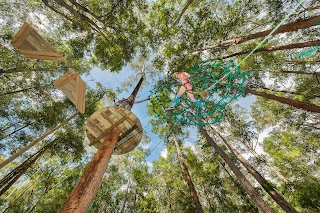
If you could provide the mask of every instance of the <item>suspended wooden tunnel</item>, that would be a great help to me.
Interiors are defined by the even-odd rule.
[[[94,146],[98,149],[104,146],[103,142],[109,137],[111,136],[112,129],[116,127],[121,131],[118,142],[113,152],[118,155],[127,153],[133,150],[140,142],[142,138],[143,130],[140,121],[135,114],[128,110],[124,108],[117,106],[112,106],[104,108],[98,110],[89,117],[86,124],[86,130],[87,136],[90,142],[89,145]]]
[[[62,55],[61,55],[43,38],[42,38],[40,34],[31,27],[28,23],[24,23],[20,30],[17,33],[12,40],[12,45],[21,52],[21,53],[30,58],[38,59],[42,60],[46,60],[65,61],[65,60]]]

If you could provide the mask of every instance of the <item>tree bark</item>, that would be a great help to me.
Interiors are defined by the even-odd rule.
[[[84,172],[80,179],[70,194],[67,200],[61,208],[60,212],[67,213],[77,212],[78,213],[85,213],[87,209],[91,203],[97,191],[103,176],[110,160],[113,150],[118,140],[121,131],[115,127],[112,131],[111,136],[104,141],[105,147],[99,149],[96,153]]]
[[[137,101],[134,102],[134,104],[137,104],[150,100],[150,97],[147,98],[143,100]]]
[[[300,65],[311,64],[319,64],[320,62],[319,60],[311,61],[299,61],[291,60],[287,60],[282,63],[289,64],[296,64]]]
[[[275,95],[269,94],[262,92],[260,92],[246,88],[245,87],[245,92],[248,93],[263,97],[269,99],[292,106],[296,108],[299,108],[305,111],[314,112],[320,113],[320,106],[318,106],[314,104],[307,103],[295,100],[289,99],[291,98],[280,97]]]
[[[266,72],[269,72],[274,73],[272,72],[283,73],[294,74],[303,75],[307,75],[320,76],[320,72],[306,72],[296,71],[292,71],[276,70],[271,71],[267,70]]]
[[[174,21],[172,25],[174,26],[179,23],[180,20],[182,16],[188,8],[193,1],[194,0],[188,0],[184,7],[183,8],[179,13],[175,20]]]
[[[124,212],[126,204],[127,200],[127,195],[129,190],[130,184],[130,182],[131,178],[129,177],[125,192],[125,195],[122,207],[120,211],[120,213],[125,213],[125,210]]]
[[[31,125],[32,124],[34,123],[30,123],[25,125],[24,126],[19,128],[8,134],[1,138],[0,139],[1,140],[2,140],[14,134],[27,127]]]
[[[185,162],[185,160],[180,149],[176,135],[173,133],[172,132],[174,142],[176,147],[177,152],[181,167],[183,171],[184,175],[186,181],[194,204],[196,208],[196,212],[198,213],[202,213],[204,212],[201,204],[197,193],[193,183],[190,175],[189,170]]]
[[[277,175],[279,179],[283,181],[284,183],[288,183],[289,181],[283,176],[279,170],[268,163],[267,159],[263,159],[254,149],[254,148],[244,143],[244,144],[254,156],[264,162],[265,164],[266,165]]]
[[[173,213],[173,208],[172,207],[171,200],[170,191],[171,191],[169,187],[167,185],[167,190],[168,188],[167,193],[168,197],[167,195],[168,199],[169,212],[172,213]]]
[[[278,90],[270,88],[264,87],[260,87],[258,88],[274,92],[278,92],[294,95],[302,95],[303,97],[303,94],[291,91],[283,90]],[[320,98],[320,95],[311,95],[314,97]]]
[[[118,128],[113,128],[110,134],[110,137],[105,140],[104,143],[106,145],[98,150],[89,164],[78,182],[69,195],[67,200],[61,208],[60,212],[66,212],[71,213],[73,212],[82,213],[86,212],[94,197],[97,191],[103,176],[110,160],[113,151],[119,139],[119,136],[121,132]],[[143,75],[131,94],[127,99],[131,103],[128,103],[128,110],[130,110],[135,100],[137,94],[141,86],[144,79]]]
[[[77,22],[76,22],[61,12],[59,11],[49,4],[49,0],[42,0],[43,3],[50,9],[56,13],[60,15],[66,19],[67,20],[71,22],[72,23],[77,24]]]
[[[271,47],[262,48],[258,48],[254,53],[263,52],[271,52],[281,50],[287,50],[301,48],[316,46],[320,45],[320,40],[315,40],[317,41],[311,41],[302,43],[298,43],[281,46]],[[215,60],[221,60],[237,56],[239,56],[250,53],[253,50],[249,50],[247,51],[243,51],[239,52],[226,56],[221,57]]]
[[[72,14],[79,17],[82,20],[88,23],[90,27],[101,35],[105,38],[106,38],[105,34],[103,33],[98,25],[85,15],[79,12],[69,5],[63,0],[54,0],[55,2],[66,9]]]
[[[3,209],[2,213],[5,213],[8,209],[9,211],[10,205],[11,204],[12,204],[17,200],[29,189],[30,189],[29,186],[31,187],[32,187],[32,183],[28,185],[28,187],[25,188],[12,202],[10,202],[7,208]]]
[[[209,135],[205,129],[200,126],[198,127],[200,131],[205,137],[208,142],[212,145],[215,150],[224,160],[225,161],[236,176],[239,182],[244,189],[245,189],[249,196],[259,209],[263,213],[267,212],[269,213],[273,211],[269,208],[269,207],[263,200],[256,190],[255,189],[250,183],[240,170],[228,156],[215,142]]]
[[[60,128],[71,120],[75,117],[79,115],[79,112],[77,112],[62,122],[52,129],[48,131],[38,138],[26,146],[21,149],[16,153],[12,155],[12,156],[0,163],[0,169],[7,165],[7,164],[11,162],[22,154],[29,149],[38,143],[49,135],[51,134]]]
[[[9,94],[13,94],[21,92],[24,92],[34,88],[37,88],[35,87],[28,87],[30,88],[26,88],[22,89],[9,92],[0,94],[0,96],[9,95]]]
[[[134,202],[134,206],[133,207],[135,213],[136,211],[136,206],[138,193],[138,189],[136,188],[135,193]]]
[[[319,25],[320,15],[316,16],[314,16],[307,19],[300,19],[295,22],[286,24],[279,27],[273,34],[274,35],[289,32],[296,31],[300,29],[303,29],[318,25]],[[245,36],[235,37],[237,38],[230,39],[223,41],[222,41],[215,45],[202,48],[195,50],[195,52],[202,51],[210,49],[217,48],[221,47],[225,45],[236,44],[240,44],[248,41],[253,39],[266,37],[273,29],[263,31]]]
[[[42,192],[42,196],[46,195],[48,192],[56,186],[58,185],[58,183],[54,183],[54,184],[49,185],[51,186],[46,187],[43,193]],[[27,213],[32,213],[40,201],[40,199],[37,199],[36,203],[35,201],[31,208],[30,207]]]
[[[52,146],[56,143],[54,142],[52,142],[46,145],[37,152],[30,157],[4,177],[0,182],[1,191],[0,192],[0,196],[1,196],[18,180],[26,171],[29,168],[42,156],[42,154]]]
[[[13,69],[9,69],[5,70],[4,69],[0,69],[0,74],[7,73],[12,73],[27,72],[31,71],[42,72],[46,72],[51,70],[53,69],[47,68],[33,68],[27,69],[29,68],[24,69],[14,68]]]
[[[89,14],[99,21],[99,22],[104,23],[100,18],[101,17],[99,17],[92,12],[88,9],[77,2],[78,1],[72,0],[68,0],[79,9]]]
[[[298,213],[284,198],[280,195],[264,177],[254,169],[244,157],[232,147],[232,145],[224,138],[210,125],[210,127],[212,131],[219,140],[231,151],[242,164],[248,171],[260,184],[265,190],[272,198],[285,212],[290,213]]]

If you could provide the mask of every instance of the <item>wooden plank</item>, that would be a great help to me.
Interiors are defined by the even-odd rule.
[[[76,91],[75,91],[71,88],[69,84],[67,84],[63,85],[60,89],[65,95],[67,95],[70,100],[76,105],[76,102],[74,100],[76,96]]]
[[[88,128],[86,128],[94,137],[98,137],[102,132],[97,128],[93,122],[89,122],[88,120],[87,126],[88,124]]]
[[[108,128],[103,127],[105,126],[103,125],[102,124],[99,120],[98,117],[94,119],[93,122],[96,128],[98,128],[102,133],[106,131],[104,130]]]
[[[77,101],[77,105],[76,103],[77,108],[82,115],[85,111],[85,95],[86,85],[84,81],[79,77],[81,76],[78,76],[77,79],[77,95],[76,99]]]
[[[71,70],[70,70],[58,79],[53,82],[54,86],[58,88],[62,87],[64,85],[74,78],[78,75],[72,68]]]
[[[119,146],[115,148],[114,151],[115,153],[119,155],[120,154],[129,152],[122,147]]]
[[[19,48],[24,41],[26,37],[27,38],[30,34],[30,30],[31,26],[29,24],[25,23],[24,23],[20,30],[17,33],[12,40],[12,44],[15,48],[19,49]]]
[[[65,60],[62,55],[57,52],[56,49],[51,46],[45,39],[41,37],[42,36],[28,24],[24,23],[20,30],[17,33],[12,40],[12,45],[20,51],[20,52],[28,57],[38,59],[48,60],[65,61]]]
[[[110,133],[111,129],[114,129],[112,128],[116,127],[123,122],[126,118],[127,117],[124,117],[120,119],[110,127],[105,130],[104,131],[104,132],[95,139],[96,143],[98,141],[105,136]]]
[[[58,53],[55,48],[54,48],[43,38],[42,38],[40,34],[39,34],[34,30],[32,30],[31,33],[27,39],[27,41],[28,41],[33,44],[34,48],[40,51],[44,51],[49,52]]]
[[[112,124],[109,120],[104,118],[105,117],[100,116],[96,118],[100,120],[99,121],[103,124],[105,128],[108,128],[112,126]]]
[[[137,128],[139,127],[136,125],[135,125],[133,126],[128,130],[119,136],[119,141],[120,141],[132,132]]]
[[[53,82],[53,85],[61,90],[70,100],[76,107],[82,115],[85,111],[85,96],[86,84],[81,78],[75,71],[71,69],[66,73],[62,76]]]

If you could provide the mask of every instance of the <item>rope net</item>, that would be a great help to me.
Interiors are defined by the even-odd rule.
[[[197,64],[185,71],[190,74],[189,80],[193,87],[191,92],[193,92],[196,99],[200,101],[204,107],[204,109],[202,109],[195,103],[190,100],[185,93],[182,96],[173,110],[168,111],[164,110],[167,109],[181,86],[179,82],[170,76],[167,77],[157,84],[151,94],[150,103],[152,110],[160,119],[175,121],[185,124],[201,126],[220,122],[224,114],[225,107],[231,102],[244,94],[244,85],[246,81],[246,76],[250,74],[249,72],[243,73],[240,72],[240,66],[235,65],[233,60],[228,61],[212,60]]]
[[[196,99],[200,101],[204,107],[204,109],[202,109],[195,103],[190,100],[185,93],[180,99],[173,110],[168,111],[164,110],[169,107],[178,91],[181,86],[181,84],[169,75],[165,78],[157,83],[155,87],[151,92],[150,103],[152,112],[156,114],[159,119],[163,119],[169,121],[174,121],[189,125],[201,126],[220,122],[223,117],[226,106],[231,102],[244,94],[244,87],[247,78],[251,73],[262,70],[264,68],[277,65],[281,65],[285,60],[296,60],[306,58],[306,59],[319,50],[320,46],[315,46],[299,53],[295,52],[285,59],[256,70],[249,70],[245,72],[240,72],[240,66],[235,64],[233,60],[225,61],[217,60],[213,60],[202,62],[185,71],[190,74],[189,80],[193,87],[192,92],[198,94],[194,94]]]

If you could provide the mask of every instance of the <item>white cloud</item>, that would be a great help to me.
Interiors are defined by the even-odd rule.
[[[194,151],[192,152],[196,152],[195,145],[189,141],[186,141],[184,144],[185,147],[189,147]]]
[[[148,168],[148,172],[150,172],[151,173],[153,169],[153,163],[148,161],[147,164]]]
[[[263,147],[259,145],[263,143],[264,138],[268,136],[270,132],[275,128],[273,127],[269,127],[265,129],[264,130],[263,132],[259,134],[258,140],[258,144],[256,148],[256,152],[259,154],[265,154],[264,150],[263,152]]]
[[[160,154],[162,157],[167,158],[168,152],[167,148],[166,148],[162,150]]]

